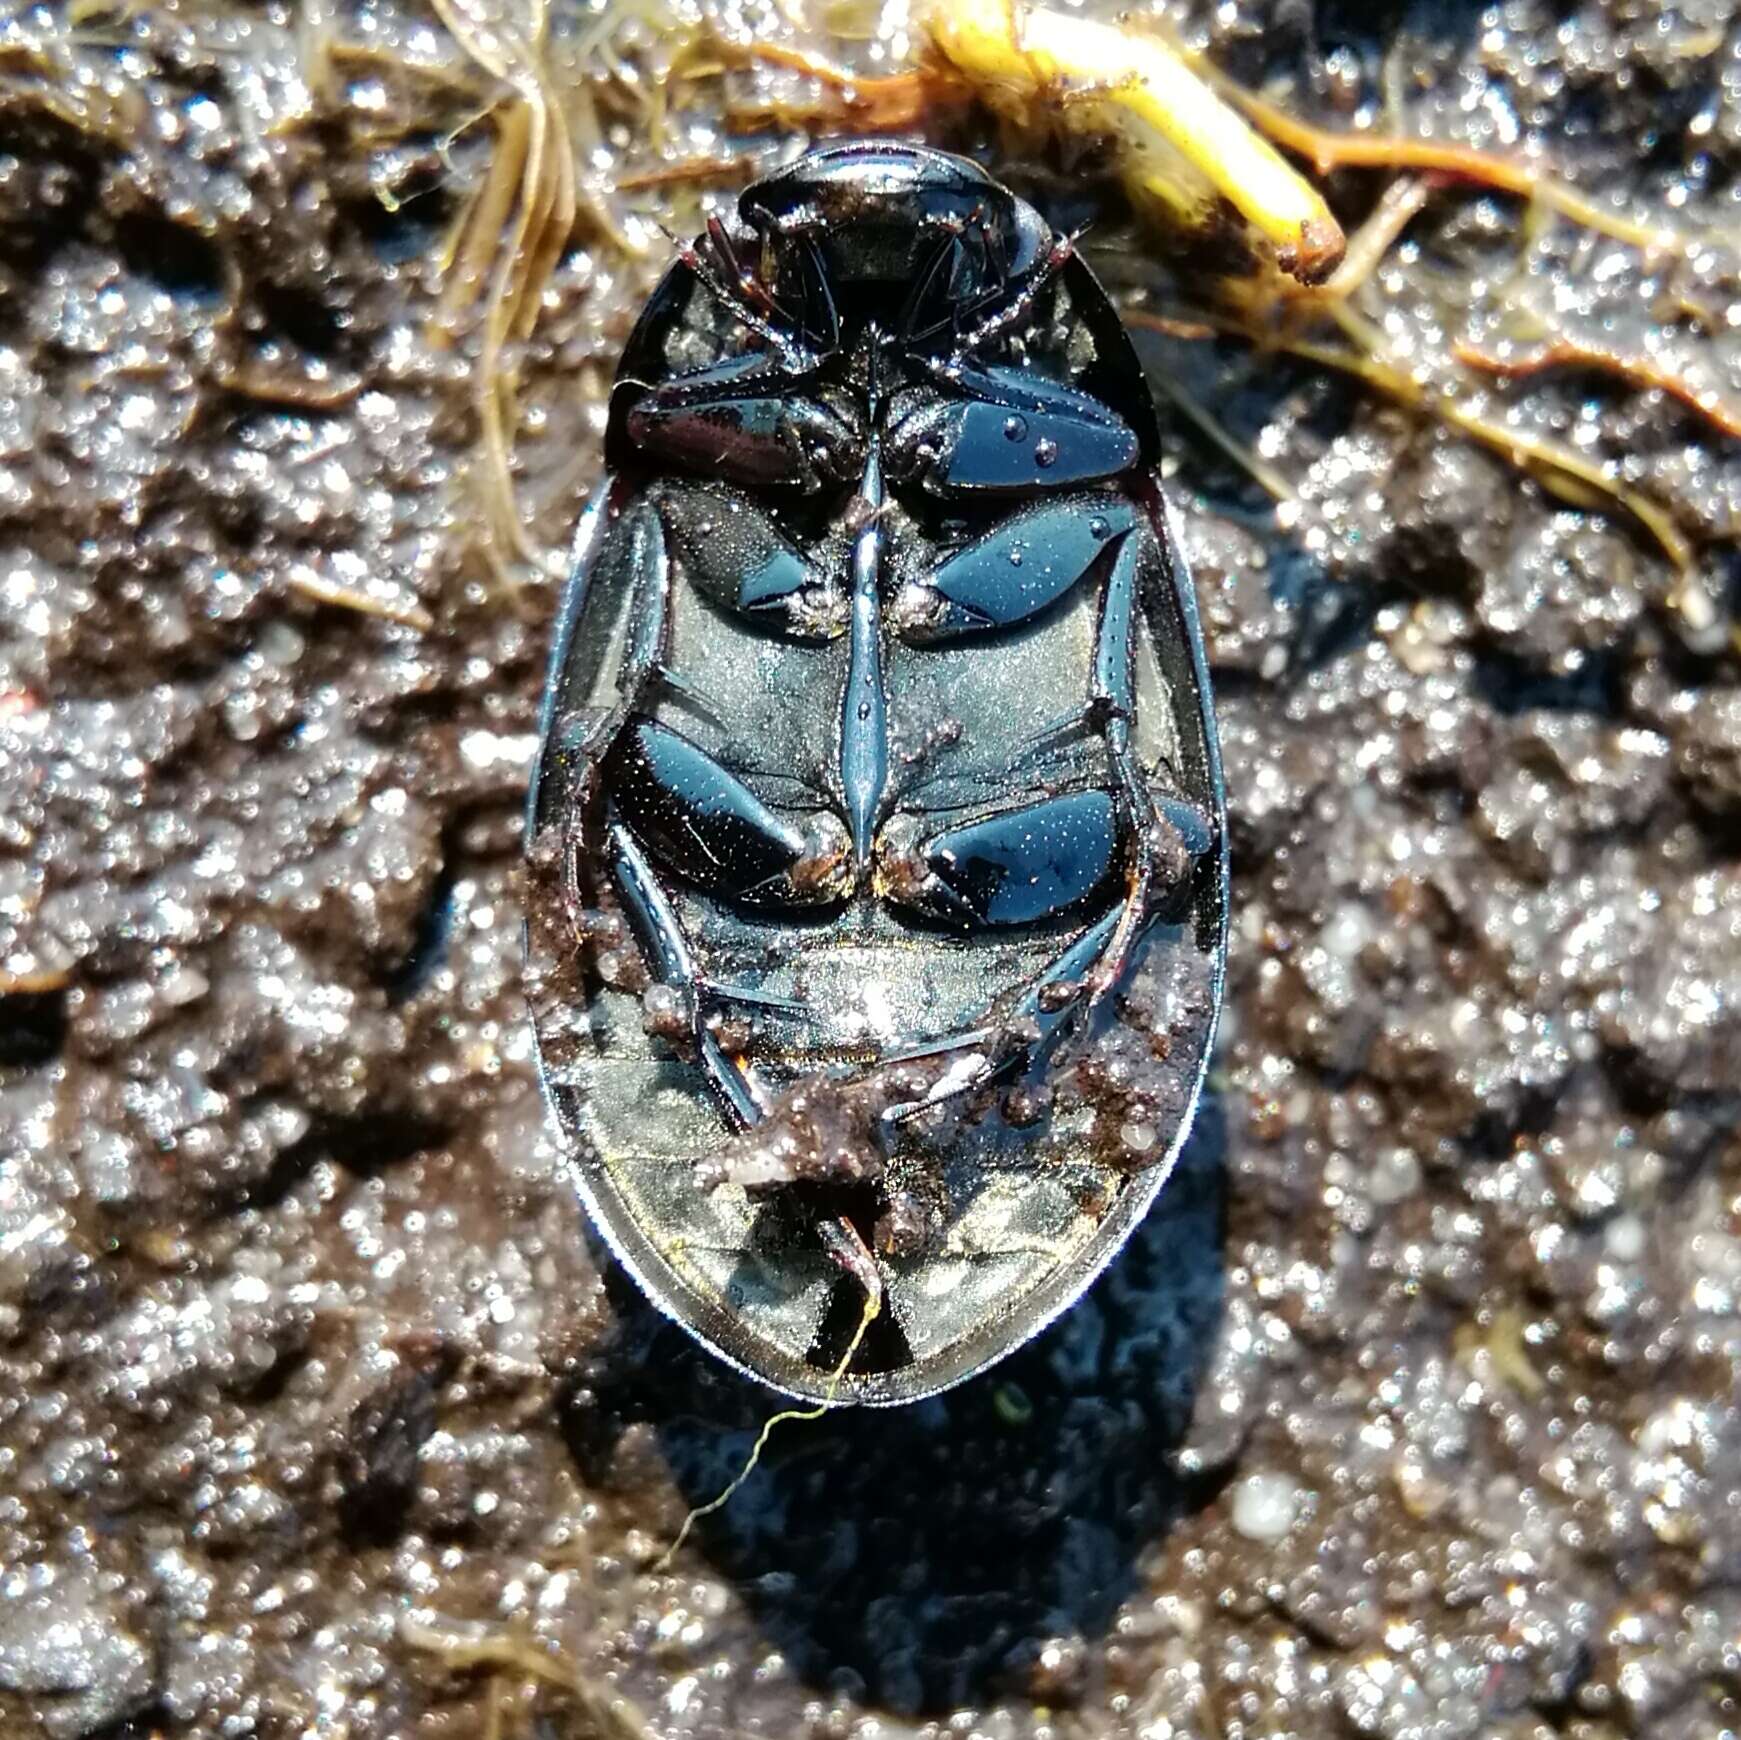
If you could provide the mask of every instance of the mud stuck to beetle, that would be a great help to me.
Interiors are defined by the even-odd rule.
[[[1224,835],[1212,718],[1189,588],[1156,490],[1154,417],[1122,328],[1070,241],[971,163],[908,146],[865,144],[820,149],[742,195],[734,223],[714,219],[656,288],[623,353],[606,437],[613,474],[584,521],[547,700],[547,747],[533,805],[540,948],[592,952],[591,1052],[574,1044],[574,1012],[546,1005],[545,1075],[590,1208],[654,1300],[721,1353],[779,1387],[832,1400],[910,1401],[966,1377],[1034,1333],[1098,1272],[1158,1190],[1188,1128],[1218,1004],[1225,917]],[[1189,1041],[1145,1054],[1166,1084],[1142,1100],[1154,1136],[1111,1161],[1051,1082],[1078,1069],[1091,1098],[1129,1066],[1091,1067],[1110,1043],[1107,999],[1180,962],[1197,977]],[[593,916],[603,899],[628,922],[648,980],[633,1028],[614,1010]],[[878,1320],[836,1371],[855,1296]],[[653,1108],[653,1085],[691,1103],[668,1129]],[[1024,1096],[1019,1125],[998,1115],[1011,1084]]]

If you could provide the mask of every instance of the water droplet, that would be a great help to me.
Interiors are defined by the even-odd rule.
[[[1027,432],[1027,424],[1024,418],[1018,415],[1012,415],[1007,418],[1003,427],[1003,431],[1005,438],[1013,442],[1022,440]]]
[[[1058,449],[1056,442],[1048,438],[1042,438],[1035,444],[1034,455],[1036,464],[1043,469],[1051,466],[1057,457]]]
[[[1109,533],[1109,525],[1106,519],[1100,516],[1096,516],[1091,519],[1089,528],[1092,536],[1097,539],[1104,539]]]
[[[1009,563],[1013,567],[1021,567],[1024,558],[1022,549],[1017,546],[1011,548],[1008,554]]]

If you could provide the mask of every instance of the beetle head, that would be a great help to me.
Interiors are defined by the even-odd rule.
[[[837,311],[846,336],[873,318],[888,326],[890,310],[907,304],[903,322],[909,331],[929,330],[952,303],[978,301],[1026,278],[1052,241],[1049,229],[1036,212],[966,159],[911,145],[861,141],[825,147],[745,191],[738,205],[741,220],[762,238],[764,260],[776,297],[798,304],[818,262],[828,284],[853,290]]]

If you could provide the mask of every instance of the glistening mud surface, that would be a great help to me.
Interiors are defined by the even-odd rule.
[[[270,7],[83,21],[44,9],[0,22],[0,1368],[0,1734],[396,1735],[595,1734],[895,1735],[1699,1739],[1733,1729],[1741,1690],[1741,1107],[1741,672],[1727,646],[1734,561],[1720,540],[1699,558],[1711,614],[1677,608],[1655,549],[1621,524],[1550,501],[1488,456],[1295,362],[1155,340],[1149,352],[1298,486],[1284,519],[1178,419],[1175,488],[1213,642],[1233,816],[1238,924],[1228,1031],[1199,1136],[1145,1231],[1085,1304],[990,1378],[910,1411],[782,1428],[762,1473],[657,1573],[684,1511],[735,1473],[769,1404],[657,1322],[597,1260],[542,1126],[518,981],[518,819],[552,587],[505,597],[473,550],[469,352],[431,332],[435,243],[480,175],[487,127],[436,153],[461,97],[421,130],[389,122],[447,87],[362,57],[319,59],[320,20]],[[1614,5],[1199,10],[1196,33],[1242,76],[1292,69],[1314,114],[1392,97],[1412,126],[1487,144],[1539,140],[1582,185],[1731,229],[1741,130],[1741,41],[1716,0],[1665,14]],[[1430,355],[1446,330],[1549,307],[1620,344],[1696,308],[1714,387],[1741,392],[1734,255],[1717,245],[1670,271],[1494,200],[1436,195],[1376,287],[1394,343]],[[637,216],[638,262],[582,222],[523,364],[522,498],[538,543],[558,544],[596,467],[597,391],[663,246]],[[1568,375],[1496,393],[1520,422],[1618,455],[1711,539],[1732,538],[1741,474],[1736,448],[1661,400]],[[457,75],[461,62],[434,23],[378,8],[328,24]],[[992,152],[992,164],[1078,222],[1098,184]],[[1099,233],[1120,284],[1154,275],[1112,213]],[[1351,177],[1332,190],[1357,219],[1376,187]]]

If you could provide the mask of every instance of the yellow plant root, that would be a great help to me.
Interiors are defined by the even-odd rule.
[[[1182,161],[1274,248],[1277,266],[1302,282],[1318,282],[1333,272],[1344,254],[1344,234],[1319,194],[1162,40],[1073,14],[1020,5],[1016,0],[934,0],[921,18],[938,53],[970,82],[990,108],[1022,121],[1049,103],[1061,103],[1060,116],[1068,130],[1110,135],[1120,142],[1120,169],[1128,190],[1140,204],[1158,202],[1182,216],[1207,216],[1170,166]]]
[[[777,42],[721,43],[722,60],[751,59],[800,74],[819,84],[828,96],[814,106],[770,101],[731,108],[733,124],[827,125],[867,132],[906,131],[933,123],[946,106],[978,99],[1025,131],[1046,127],[1066,134],[1110,137],[1118,143],[1118,168],[1132,199],[1144,207],[1158,205],[1178,224],[1197,229],[1213,221],[1216,198],[1227,201],[1271,247],[1281,269],[1306,283],[1333,272],[1344,251],[1342,231],[1318,193],[1164,42],[1070,14],[1001,0],[934,0],[918,15],[934,53],[921,67],[890,75],[862,77],[799,48]]]
[[[890,75],[858,75],[810,52],[781,43],[756,41],[746,44],[724,42],[719,45],[722,63],[755,61],[799,74],[819,84],[829,97],[812,105],[785,102],[733,103],[727,115],[734,128],[746,130],[768,123],[789,127],[841,127],[863,132],[901,132],[934,122],[941,107],[952,101],[971,101],[971,86],[927,67]]]
[[[421,632],[427,632],[433,628],[433,619],[421,605],[411,601],[376,595],[327,580],[306,568],[290,573],[286,583],[292,590],[318,603],[397,623]]]
[[[408,1614],[400,1619],[399,1635],[406,1644],[437,1657],[445,1668],[459,1672],[484,1670],[551,1685],[569,1695],[592,1731],[604,1740],[653,1740],[652,1732],[639,1712],[622,1696],[583,1677],[575,1668],[518,1633],[506,1631],[475,1634],[433,1626]]]
[[[867,1332],[881,1310],[882,1299],[880,1287],[866,1289],[863,1314],[850,1343],[830,1377],[823,1400],[808,1408],[785,1409],[771,1416],[764,1424],[741,1471],[715,1498],[687,1513],[674,1540],[652,1567],[654,1574],[662,1573],[672,1565],[697,1521],[723,1508],[736,1494],[756,1470],[773,1430],[784,1422],[813,1421],[820,1418],[833,1407],[835,1396]]]
[[[1348,299],[1374,275],[1392,246],[1431,197],[1432,187],[1424,177],[1401,177],[1386,189],[1374,211],[1352,236],[1342,265],[1321,285],[1309,287],[1284,286],[1284,295],[1306,301],[1330,302]]]
[[[1294,345],[1295,353],[1355,373],[1402,403],[1430,413],[1498,453],[1568,504],[1586,509],[1606,504],[1617,507],[1655,540],[1683,582],[1694,572],[1694,558],[1690,545],[1666,510],[1647,496],[1616,479],[1602,466],[1563,444],[1506,427],[1469,410],[1452,393],[1426,383],[1387,357],[1377,329],[1340,305],[1332,310],[1333,316],[1360,349],[1351,359],[1323,346]]]

